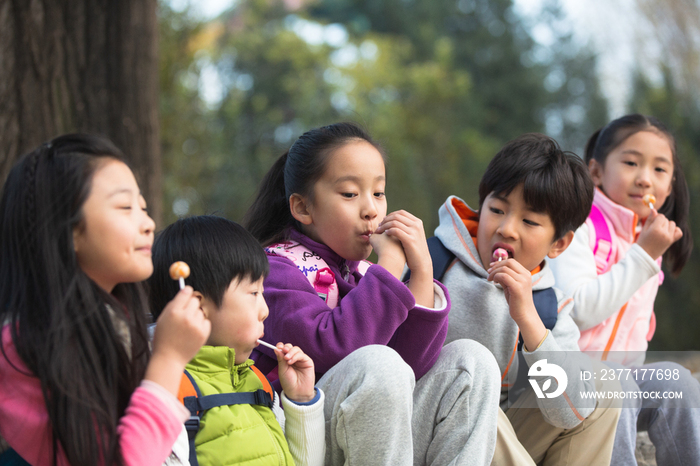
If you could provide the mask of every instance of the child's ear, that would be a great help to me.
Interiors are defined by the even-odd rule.
[[[566,250],[571,243],[574,237],[574,232],[570,230],[564,236],[553,243],[547,255],[548,258],[554,259],[559,255]]]
[[[216,310],[212,302],[203,296],[201,292],[195,290],[193,293],[193,297],[199,300],[200,304],[200,308],[204,314],[205,318],[209,320],[211,312]]]
[[[595,186],[601,186],[602,184],[603,168],[601,164],[597,161],[595,159],[591,159],[588,165],[589,173],[593,182]]]
[[[291,212],[293,217],[303,225],[309,225],[312,223],[312,219],[311,215],[309,211],[309,206],[308,201],[299,194],[295,193],[290,196],[289,203]]]

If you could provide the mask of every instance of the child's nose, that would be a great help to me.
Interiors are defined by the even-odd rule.
[[[262,322],[268,317],[269,313],[269,309],[264,299],[261,308],[260,317],[260,321]]]
[[[510,218],[511,217],[506,216],[500,224],[497,231],[502,237],[511,238],[516,235],[516,230],[514,222],[514,219]]]
[[[636,181],[638,185],[643,187],[647,187],[651,186],[651,175],[650,170],[646,168],[643,168],[639,170]]]
[[[144,213],[144,217],[145,217],[142,222],[142,229],[143,233],[148,234],[154,232],[156,226],[154,221],[145,211]]]
[[[362,218],[369,220],[374,219],[376,216],[377,218],[378,210],[373,199],[369,199],[368,201],[364,203],[363,208],[361,214]]]

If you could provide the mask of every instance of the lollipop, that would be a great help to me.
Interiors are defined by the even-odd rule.
[[[169,270],[170,275],[173,280],[179,280],[180,289],[184,289],[185,285],[184,279],[190,276],[190,269],[186,262],[181,261],[177,261],[172,264]]]
[[[645,194],[642,199],[645,204],[649,205],[650,209],[654,209],[654,204],[656,203],[656,199],[654,195],[650,194]]]
[[[501,248],[497,248],[493,253],[493,260],[496,261],[500,262],[500,261],[508,258],[508,253],[505,249]]]
[[[269,348],[274,350],[277,349],[276,346],[274,346],[262,340],[258,339],[257,341],[258,343],[263,345]]]

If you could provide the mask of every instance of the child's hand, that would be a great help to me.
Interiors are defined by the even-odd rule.
[[[535,350],[546,334],[546,329],[535,308],[532,293],[532,274],[516,260],[511,258],[503,261],[491,262],[488,271],[488,280],[500,284],[503,288],[511,316],[518,326],[523,337],[525,348],[531,351]]]
[[[298,347],[289,344],[283,345],[280,341],[277,345],[275,352],[278,362],[278,375],[283,390],[289,399],[298,402],[307,402],[313,399],[315,395],[314,385],[315,381],[314,365],[312,359],[307,355]]]
[[[379,233],[376,230],[370,237],[370,242],[379,259],[377,263],[398,279],[401,277],[406,260],[406,258],[402,244],[398,239],[385,233]]]
[[[682,237],[682,232],[680,228],[676,226],[675,222],[670,220],[662,214],[658,213],[654,208],[643,225],[637,243],[655,260],[662,256],[671,245]]]
[[[159,384],[176,395],[184,367],[196,354],[207,339],[211,329],[211,325],[201,310],[199,300],[193,297],[193,289],[188,286],[177,294],[173,300],[168,304],[158,318],[153,341],[153,353],[146,372],[145,378]]]
[[[176,295],[168,304],[158,318],[153,343],[153,353],[165,353],[174,358],[184,366],[195,356],[208,337],[211,329],[211,324],[205,317],[200,308],[200,301],[193,296],[193,289],[187,286]]]
[[[488,271],[488,280],[500,284],[504,291],[505,297],[509,306],[511,316],[517,323],[522,320],[531,316],[532,312],[536,313],[532,296],[532,274],[516,260],[511,258],[506,260],[491,262]]]
[[[375,233],[387,235],[400,241],[404,251],[407,265],[411,271],[411,279],[409,283],[409,288],[416,299],[416,303],[429,308],[434,304],[433,275],[432,261],[428,248],[422,221],[410,213],[403,210],[399,210],[386,216],[379,225]]]
[[[432,263],[427,245],[423,224],[421,220],[408,212],[401,210],[389,214],[381,221],[375,233],[383,233],[400,241],[403,248],[408,266],[412,274],[423,271],[428,271],[432,277]]]

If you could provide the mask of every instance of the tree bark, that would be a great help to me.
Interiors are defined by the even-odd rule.
[[[63,133],[76,132],[98,133],[107,136],[124,152],[136,175],[156,223],[162,219],[160,146],[159,142],[157,34],[156,0],[0,0],[0,182],[4,180],[17,158],[43,142]]]

